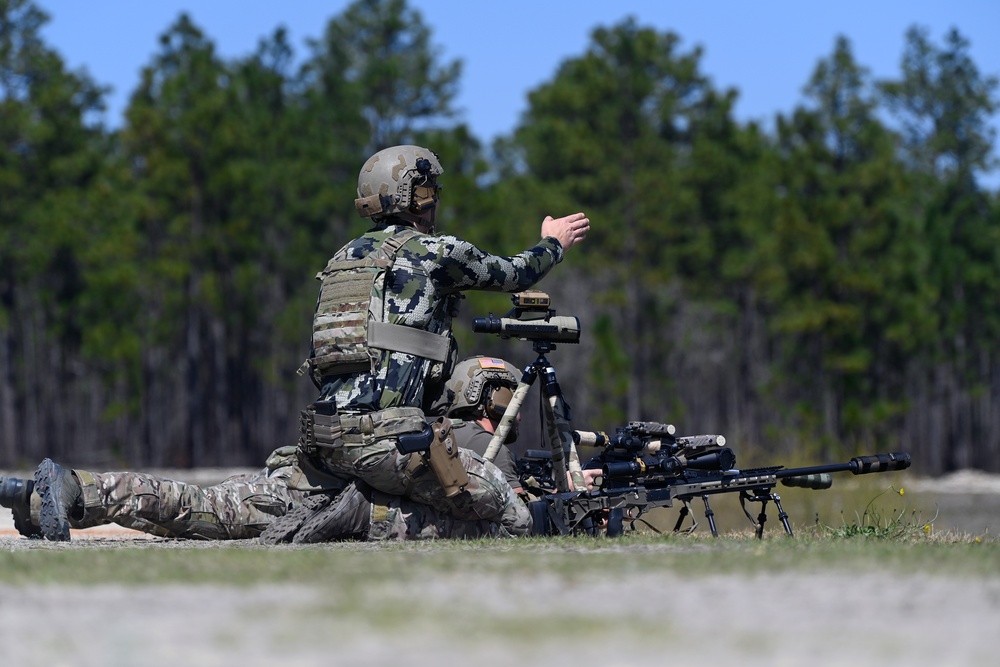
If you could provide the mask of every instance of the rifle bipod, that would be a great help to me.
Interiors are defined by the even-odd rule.
[[[766,507],[768,502],[774,502],[779,512],[779,518],[787,534],[793,537],[793,532],[790,526],[788,514],[784,511],[778,494],[755,490],[752,494],[746,490],[741,490],[739,496],[742,509],[750,522],[754,526],[756,537],[762,540],[764,527],[767,520]],[[685,499],[672,532],[693,533],[699,525],[695,517],[689,501]],[[705,514],[713,537],[719,537],[713,511],[710,505],[708,494],[701,496],[705,506]],[[760,512],[755,519],[746,506],[746,502],[761,502]],[[682,531],[682,525],[687,517],[691,518],[692,525]]]
[[[783,510],[779,494],[754,489],[752,494],[745,489],[740,491],[740,499],[741,507],[755,529],[757,538],[762,539],[765,521],[767,521],[766,508],[768,502],[773,501],[778,510],[780,519],[787,535],[794,536],[788,520],[788,514]],[[746,502],[761,502],[760,512],[755,521],[747,508]]]

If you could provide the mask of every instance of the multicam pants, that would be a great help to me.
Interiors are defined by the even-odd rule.
[[[346,455],[335,465],[328,462],[322,467],[345,472],[344,476],[319,470],[293,446],[278,448],[269,458],[264,469],[256,473],[231,477],[216,485],[204,487],[136,472],[93,472],[74,469],[84,491],[85,516],[70,519],[71,527],[79,529],[112,523],[162,537],[201,539],[245,539],[258,537],[273,520],[299,505],[305,496],[316,491],[337,492],[356,474],[384,493],[375,495],[370,539],[403,540],[522,536],[531,531],[530,516],[507,482],[500,470],[465,448],[460,453],[464,467],[469,471],[470,485],[460,496],[448,500],[430,469],[426,467],[407,478],[405,471],[409,459],[398,454],[392,439],[390,452],[379,443],[370,446],[342,448]]]
[[[413,539],[418,535],[442,537],[473,537],[478,533],[502,536],[523,536],[531,531],[531,519],[528,510],[518,498],[500,470],[470,450],[460,449],[461,461],[469,476],[469,483],[465,490],[450,498],[445,496],[444,490],[428,465],[412,466],[411,458],[420,454],[402,454],[397,450],[394,438],[387,437],[359,445],[347,445],[320,453],[321,460],[327,470],[336,476],[357,477],[384,494],[402,497],[403,501],[389,510],[398,509],[402,523],[392,530],[403,531]],[[373,523],[373,531],[377,533],[378,529]]]
[[[97,473],[74,469],[83,489],[85,516],[70,521],[72,528],[85,528],[113,523],[158,536],[200,539],[241,539],[258,537],[269,523],[300,503],[305,494],[322,490],[335,492],[344,487],[347,481],[321,473],[300,456],[294,446],[279,448],[270,456],[264,469],[256,473],[233,476],[216,485],[204,487],[136,472],[113,472]]]
[[[369,541],[401,541],[435,539],[472,539],[488,537],[513,537],[512,533],[497,522],[484,519],[476,521],[456,519],[429,506],[420,504],[402,496],[391,496],[377,492],[373,493],[372,522],[368,537]]]

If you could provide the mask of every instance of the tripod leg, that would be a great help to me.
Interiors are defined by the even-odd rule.
[[[559,397],[550,397],[543,402],[543,421],[546,437],[546,442],[551,451],[553,468],[553,477],[559,492],[571,492],[567,472],[567,462],[568,454],[566,444],[561,434],[560,420],[553,402]],[[573,483],[579,488],[585,488],[581,472],[578,481],[574,476]]]
[[[543,402],[545,406],[546,430],[550,445],[553,449],[554,474],[565,477],[567,468],[577,491],[585,487],[581,464],[573,437],[569,406],[564,399],[553,368],[542,356],[536,363],[544,365],[544,381],[541,389],[547,400]],[[558,456],[564,471],[558,473],[554,464]],[[560,451],[556,451],[557,446]]]
[[[507,437],[516,420],[526,396],[537,374],[532,370],[530,374],[526,372],[514,392],[512,397],[484,455],[485,459],[491,462],[495,460],[501,446]]]

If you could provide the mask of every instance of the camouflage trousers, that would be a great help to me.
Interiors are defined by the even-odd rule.
[[[161,537],[216,540],[256,538],[277,518],[300,505],[307,495],[318,492],[336,493],[350,481],[320,471],[294,447],[281,447],[269,457],[265,468],[256,473],[231,477],[215,485],[205,487],[135,472],[96,472],[74,469],[83,491],[85,510],[83,517],[70,519],[72,528],[81,529],[112,523]],[[495,537],[526,534],[531,526],[525,507],[510,491],[516,509],[501,512],[511,517],[499,522],[487,519],[471,520],[457,519],[432,507],[397,495],[377,494],[373,499],[370,540],[408,540]],[[490,465],[494,474],[502,481],[502,472]],[[501,504],[505,507],[512,499],[506,498]]]
[[[375,491],[372,501],[372,517],[371,526],[367,540],[372,541],[402,541],[436,539],[473,539],[489,537],[511,537],[515,535],[497,522],[484,519],[480,520],[463,520],[454,518],[427,505],[423,505],[401,496],[391,496]]]
[[[136,472],[95,472],[74,470],[83,490],[85,512],[83,517],[69,520],[72,528],[85,528],[112,523],[158,536],[198,539],[235,539],[256,538],[273,520],[299,504],[308,493],[319,491],[336,492],[346,486],[347,480],[332,477],[315,469],[307,460],[300,458],[294,446],[279,448],[270,456],[264,469],[256,473],[233,476],[216,485],[204,487]]]
[[[531,532],[531,517],[526,507],[517,496],[499,469],[470,450],[460,449],[460,458],[470,480],[464,491],[449,498],[431,469],[425,462],[414,466],[411,458],[421,454],[402,454],[397,450],[395,438],[387,437],[359,445],[349,445],[321,451],[320,458],[326,470],[334,475],[360,478],[377,491],[413,501],[398,506],[396,531],[403,531],[407,534],[438,533],[436,537],[473,537],[477,532],[500,536],[522,536]],[[373,538],[379,530],[373,521]]]

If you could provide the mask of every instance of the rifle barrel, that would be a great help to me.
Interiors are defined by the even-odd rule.
[[[849,471],[856,475],[881,472],[904,470],[911,466],[911,458],[908,453],[896,452],[894,453],[854,457],[849,462],[778,470],[774,473],[779,479],[788,477],[806,475]]]

